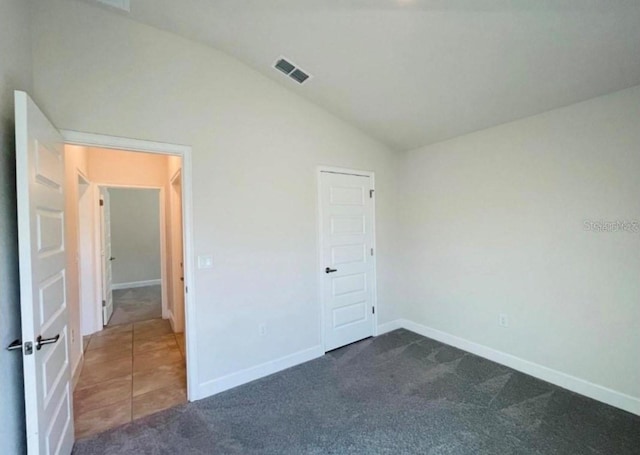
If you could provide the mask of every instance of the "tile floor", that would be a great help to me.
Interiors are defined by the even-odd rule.
[[[109,327],[85,340],[85,354],[84,364],[74,394],[75,433],[77,439],[91,436],[151,414],[186,402],[186,383],[184,334],[174,334],[167,320],[153,319],[146,321]]]

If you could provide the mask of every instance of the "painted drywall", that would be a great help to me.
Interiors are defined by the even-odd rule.
[[[82,334],[80,327],[80,273],[78,231],[79,233],[79,196],[78,177],[80,172],[83,176],[88,176],[87,153],[85,147],[65,146],[65,224],[66,264],[66,293],[69,318],[71,375],[76,375],[83,349]]]
[[[88,147],[88,155],[89,177],[92,182],[101,185],[152,187],[165,187],[168,181],[167,175],[168,156],[118,150],[114,150]]]
[[[397,301],[392,284],[395,278],[396,174],[400,157],[358,130],[262,76],[228,55],[79,1],[53,0],[36,4],[34,19],[34,86],[43,108],[60,128],[189,145],[193,148],[193,227],[195,254],[213,254],[214,269],[193,271],[194,289],[189,290],[195,301],[195,326],[190,334],[200,348],[195,362],[202,390],[215,390],[220,379],[256,366],[280,359],[302,352],[317,352],[321,342],[317,265],[317,216],[316,165],[329,165],[376,171],[378,297],[379,323],[396,319],[392,304]],[[259,324],[267,325],[267,336],[260,337]]]
[[[74,372],[79,364],[82,347],[81,336],[91,334],[102,327],[102,315],[96,313],[92,302],[99,302],[101,279],[95,271],[97,257],[93,248],[98,238],[99,221],[95,212],[90,212],[81,227],[79,217],[78,182],[78,172],[82,173],[90,183],[89,194],[85,195],[97,204],[98,200],[98,185],[109,185],[150,186],[163,188],[168,184],[167,173],[168,157],[149,154],[67,145],[65,149],[66,193],[66,242],[68,250],[67,261],[67,291],[70,326],[70,331],[73,335],[70,352],[71,363]],[[78,264],[79,229],[86,229],[97,237],[85,240],[92,242],[81,257],[82,265]],[[151,190],[156,192],[155,216],[156,221],[156,237],[159,229],[159,211],[158,190]],[[130,251],[125,250],[118,255],[125,261]],[[160,268],[159,251],[153,261]],[[148,273],[156,279],[160,279],[160,273]],[[79,285],[81,277],[83,286]],[[91,204],[91,200],[83,201]]]
[[[627,90],[427,147],[407,153],[401,176],[402,268],[403,316],[410,321],[501,351],[629,396],[640,399],[640,329],[640,225],[640,86]],[[611,232],[595,224],[603,221],[635,223]],[[508,315],[508,329],[499,325],[499,314]]]
[[[170,156],[167,159],[167,175],[168,181],[165,204],[166,221],[167,283],[168,305],[169,319],[175,332],[184,332],[184,271],[181,265],[184,261],[183,252],[182,205],[182,176],[181,172],[182,166],[182,157]]]
[[[115,259],[112,263],[112,270],[113,284],[117,285],[155,280],[159,281],[161,277],[159,190],[144,189],[110,188],[111,244],[111,253]]]
[[[0,437],[3,452],[19,454],[26,451],[22,366],[22,355],[18,352],[9,352],[4,349],[15,339],[21,338],[18,275],[17,229],[15,173],[14,90],[31,90],[32,78],[30,25],[29,20],[29,4],[23,0],[3,0],[0,4],[0,85],[0,252],[0,334],[0,384],[2,384],[2,403],[0,407]]]

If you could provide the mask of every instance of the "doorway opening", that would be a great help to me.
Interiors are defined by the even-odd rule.
[[[161,271],[163,262],[168,260],[161,247],[160,234],[164,224],[160,216],[160,189],[149,188],[113,187],[100,187],[101,230],[103,269],[103,301],[107,303],[103,308],[103,325],[110,327],[117,325],[140,322],[163,317],[163,296],[166,292],[167,283],[163,281]],[[176,214],[178,220],[181,214]]]
[[[67,269],[78,277],[70,277],[69,283],[77,283],[77,306],[69,305],[70,321],[78,319],[81,338],[81,353],[74,372],[74,422],[76,438],[87,437],[187,401],[187,364],[185,326],[184,242],[182,188],[183,160],[181,156],[100,147],[65,145],[65,172],[68,180],[76,183],[74,190],[66,192],[66,206],[75,208],[66,212],[68,259],[77,263]]]

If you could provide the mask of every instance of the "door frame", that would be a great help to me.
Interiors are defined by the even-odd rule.
[[[195,331],[197,318],[196,314],[194,272],[193,215],[192,169],[192,148],[186,145],[174,144],[75,131],[71,130],[60,130],[65,144],[149,153],[153,154],[178,156],[182,158],[182,209],[183,231],[183,249],[185,280],[185,293],[184,297],[187,388],[187,397],[190,402],[200,398],[197,367],[197,339]]]
[[[323,352],[326,352],[325,327],[325,304],[323,290],[323,280],[325,276],[324,270],[323,253],[322,249],[324,240],[322,226],[323,226],[321,188],[321,177],[322,173],[330,173],[359,176],[370,177],[371,188],[374,192],[372,215],[372,223],[373,247],[374,251],[373,260],[373,277],[372,304],[376,310],[372,316],[373,322],[373,336],[378,336],[378,319],[379,309],[377,295],[377,257],[378,253],[377,246],[376,224],[375,183],[375,172],[358,170],[354,169],[323,165],[319,165],[316,169],[317,215],[316,225],[317,235],[317,275],[318,299],[320,306],[320,324],[321,344]]]
[[[161,299],[162,313],[162,319],[168,318],[168,303],[167,280],[168,271],[167,262],[166,239],[166,219],[165,200],[166,202],[165,188],[161,186],[126,184],[103,183],[98,181],[91,182],[99,189],[101,188],[110,189],[145,189],[158,190],[159,217],[158,221],[160,230],[160,245],[161,277],[160,277],[162,293]],[[95,216],[100,220],[102,216],[99,204],[93,204],[96,209]],[[96,268],[96,272],[102,276],[105,272],[101,266]],[[96,253],[98,255],[101,245],[96,245]],[[116,290],[114,288],[112,282],[112,290]],[[98,196],[99,199],[99,192],[97,192]]]
[[[182,315],[178,315],[174,314],[175,304],[176,289],[183,288],[185,284],[177,276],[174,266],[176,249],[175,240],[175,229],[179,224],[181,232],[183,229],[183,223],[181,217],[178,224],[174,216],[174,212],[177,198],[176,197],[174,187],[179,178],[180,194],[182,194],[182,169],[178,169],[170,178],[166,196],[169,208],[169,213],[166,218],[169,222],[170,227],[166,233],[169,237],[168,245],[170,250],[169,253],[172,263],[168,265],[167,272],[169,286],[171,293],[173,305],[171,309],[167,308],[167,314],[175,331],[176,326],[183,329],[185,324],[184,311]],[[182,276],[184,280],[184,257],[182,257]],[[182,304],[183,308],[185,304],[183,300]],[[184,239],[184,235],[180,235]]]
[[[100,195],[95,193],[96,187],[81,170],[77,169],[77,176],[85,181],[88,185],[87,192],[83,197],[78,196],[77,245],[79,271],[78,276],[80,303],[79,307],[80,319],[80,336],[85,336],[102,329],[102,311],[92,307],[98,304],[101,308],[101,291],[100,274],[96,272],[96,263],[100,261],[95,255],[100,253],[94,248],[100,239],[98,223],[100,219],[95,218],[95,204]],[[81,272],[87,266],[91,267],[90,279]]]

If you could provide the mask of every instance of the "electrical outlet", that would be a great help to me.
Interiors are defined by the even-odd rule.
[[[73,343],[75,340],[75,333],[74,329],[71,329],[71,342]]]
[[[259,335],[262,336],[266,336],[267,332],[267,327],[265,323],[259,325]]]
[[[501,313],[499,316],[499,324],[500,326],[505,328],[509,327],[509,323],[508,316],[507,314]]]

